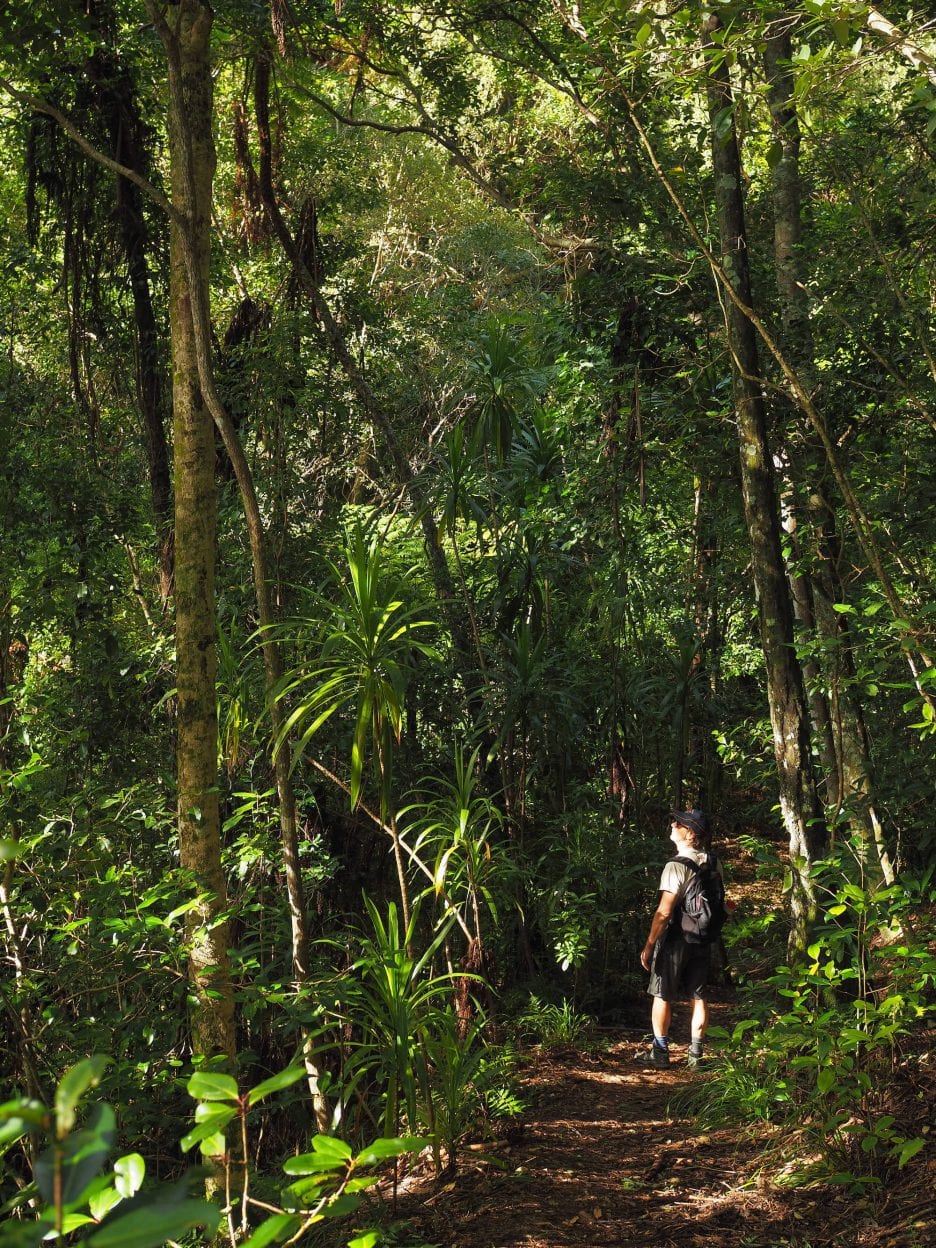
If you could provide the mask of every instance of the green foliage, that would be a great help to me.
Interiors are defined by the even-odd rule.
[[[7,1222],[1,1237],[4,1244],[14,1248],[37,1245],[44,1240],[82,1231],[77,1242],[96,1248],[155,1248],[198,1227],[212,1233],[220,1221],[220,1210],[204,1200],[187,1195],[187,1183],[143,1191],[147,1163],[137,1152],[117,1158],[109,1172],[104,1168],[117,1140],[116,1121],[112,1107],[103,1101],[93,1104],[84,1126],[76,1128],[76,1120],[88,1091],[98,1086],[111,1059],[98,1054],[71,1067],[57,1084],[53,1107],[48,1110],[35,1100],[20,1098],[0,1107],[0,1147],[5,1152],[29,1131],[46,1133],[51,1141],[32,1163],[33,1182],[22,1189],[4,1208],[4,1214],[16,1213],[16,1219]],[[31,1201],[39,1208],[33,1218],[26,1217]]]
[[[525,1009],[514,1018],[513,1025],[518,1037],[526,1042],[532,1041],[547,1049],[574,1047],[580,1044],[593,1020],[579,1011],[565,998],[559,1003],[545,1003],[531,993]]]
[[[340,1017],[354,1037],[340,1085],[344,1102],[354,1104],[359,1084],[369,1087],[383,1132],[396,1134],[403,1122],[413,1131],[421,1121],[423,1107],[431,1120],[431,1094],[425,1044],[426,1036],[444,1015],[444,1004],[453,984],[451,974],[431,974],[431,961],[445,939],[450,922],[441,928],[421,955],[413,952],[420,907],[416,906],[407,930],[403,931],[395,903],[389,903],[385,920],[369,897],[364,900],[374,935],[364,940],[360,957],[338,987]]]
[[[325,616],[324,628],[319,620],[307,617],[289,627],[289,644],[299,650],[314,647],[316,656],[284,675],[273,695],[278,699],[295,699],[275,746],[279,749],[288,734],[297,733],[296,758],[324,723],[342,708],[351,707],[354,719],[350,764],[350,789],[352,806],[360,801],[366,753],[372,746],[382,807],[386,806],[394,741],[398,741],[402,730],[404,697],[410,667],[417,655],[436,657],[431,645],[420,640],[417,631],[432,627],[432,620],[420,617],[420,608],[406,603],[403,587],[385,575],[383,549],[386,539],[377,526],[368,533],[356,519],[347,540],[345,570],[330,566],[340,597],[336,603],[320,600]]]
[[[510,869],[501,840],[503,832],[503,813],[491,798],[480,792],[479,746],[467,757],[460,743],[455,749],[454,780],[434,784],[436,795],[427,794],[425,800],[404,808],[398,816],[407,823],[407,839],[412,838],[411,853],[418,857],[428,854],[431,861],[432,889],[436,897],[443,896],[446,906],[457,909],[464,927],[473,931],[476,940],[482,937],[481,911],[484,906],[495,923],[499,917],[494,888],[503,888]]]
[[[707,1122],[771,1121],[793,1126],[819,1145],[823,1161],[788,1166],[787,1181],[802,1183],[822,1180],[859,1186],[881,1183],[890,1166],[903,1167],[926,1146],[917,1131],[917,1108],[892,1101],[899,1070],[915,1060],[910,1038],[932,1011],[932,992],[936,979],[936,959],[914,932],[914,913],[936,901],[930,873],[922,880],[908,879],[884,889],[841,878],[847,855],[815,865],[814,876],[826,899],[823,916],[802,965],[779,967],[769,984],[782,1004],[736,1024],[730,1033],[720,1033],[725,1044],[717,1077],[692,1098]]]
[[[220,1224],[223,1209],[208,1201],[186,1195],[190,1182],[144,1188],[145,1160],[135,1153],[117,1159],[110,1174],[101,1173],[117,1137],[112,1107],[100,1101],[92,1107],[87,1126],[75,1130],[75,1117],[88,1090],[98,1085],[110,1059],[97,1055],[71,1068],[58,1084],[53,1111],[23,1097],[0,1107],[0,1146],[5,1152],[29,1130],[47,1130],[53,1140],[33,1164],[34,1186],[27,1186],[5,1209],[23,1215],[34,1197],[40,1205],[38,1217],[6,1223],[1,1242],[17,1248],[91,1228],[76,1241],[94,1248],[158,1248],[199,1228],[210,1236]],[[206,1158],[219,1158],[229,1171],[224,1187],[230,1192],[231,1173],[236,1167],[240,1193],[240,1240],[256,1248],[304,1234],[324,1218],[345,1216],[357,1210],[361,1193],[376,1183],[379,1176],[364,1173],[423,1147],[423,1139],[377,1138],[356,1154],[341,1138],[318,1134],[311,1141],[311,1152],[287,1157],[282,1168],[289,1181],[282,1191],[283,1208],[253,1228],[248,1220],[251,1163],[247,1122],[250,1111],[272,1095],[297,1083],[306,1073],[301,1066],[286,1069],[241,1094],[233,1077],[208,1070],[194,1072],[186,1088],[196,1102],[195,1127],[180,1142],[184,1152],[198,1144]],[[236,1163],[226,1153],[224,1131],[236,1117],[240,1125],[240,1157]],[[376,1241],[376,1231],[355,1237],[348,1248],[366,1248]],[[233,1243],[233,1209],[228,1211]]]
[[[697,223],[711,218],[712,182],[696,9],[633,10],[602,22],[585,6],[436,6],[292,5],[275,74],[274,184],[285,217],[332,313],[346,357],[300,290],[257,199],[255,122],[245,87],[270,15],[243,2],[218,6],[214,56],[218,149],[211,279],[218,382],[246,448],[261,502],[290,669],[278,689],[297,750],[301,869],[320,934],[308,982],[294,984],[273,774],[266,754],[248,550],[234,489],[220,466],[218,737],[240,1065],[238,1075],[199,1068],[199,1105],[185,1141],[206,1156],[300,1073],[290,1063],[297,1029],[323,1044],[324,1082],[352,1151],[378,1131],[426,1131],[453,1159],[467,1125],[515,1108],[516,1091],[470,995],[539,993],[522,1033],[538,1043],[582,1043],[583,1008],[617,1015],[643,986],[636,957],[662,854],[654,835],[676,789],[707,796],[721,826],[761,849],[778,824],[775,768],[736,460],[734,399],[720,306],[705,262],[637,148],[627,116],[632,99],[669,179]],[[0,857],[4,1010],[23,1022],[0,1052],[0,1076],[33,1095],[2,1121],[52,1133],[39,1174],[68,1173],[68,1195],[106,1179],[69,1217],[94,1217],[75,1234],[99,1235],[136,1200],[137,1160],[171,1156],[186,1112],[179,1077],[190,1054],[183,922],[206,886],[179,868],[174,822],[175,656],[158,584],[149,463],[142,447],[137,303],[142,281],[152,301],[157,373],[168,397],[168,224],[151,204],[134,213],[146,275],[130,271],[120,229],[133,197],[43,118],[7,99],[0,146]],[[784,538],[787,571],[827,593],[840,629],[800,628],[795,651],[838,726],[844,697],[860,708],[883,832],[900,872],[899,892],[875,889],[868,861],[836,860],[815,877],[826,903],[805,964],[780,970],[772,986],[787,1002],[731,1037],[717,1088],[721,1112],[805,1127],[832,1156],[829,1172],[867,1180],[913,1160],[913,1115],[881,1096],[929,1016],[933,972],[921,932],[930,884],[908,884],[932,860],[934,744],[933,627],[932,246],[934,95],[922,69],[860,27],[858,11],[818,1],[790,11],[804,209],[799,244],[817,398],[841,467],[912,619],[894,616],[821,455],[769,357],[763,363],[772,446],[789,462],[788,498],[798,523]],[[16,85],[46,90],[95,144],[158,180],[166,166],[165,64],[133,5],[5,5],[0,70]],[[721,32],[706,60],[733,72],[737,99],[714,128],[741,127],[756,309],[787,350],[789,322],[775,292],[773,180],[784,164],[760,63],[772,20],[753,10]],[[383,847],[363,812],[375,793],[382,822],[401,833],[426,894],[408,931],[392,906]],[[783,914],[742,906],[728,935],[739,969],[755,981],[782,958]],[[288,1096],[256,1136],[261,1170],[289,1152],[328,1161]],[[114,1124],[72,1099],[91,1069],[131,1151],[109,1171]],[[466,946],[492,983],[470,978],[453,1015],[451,974]],[[253,1234],[254,1247],[296,1233],[303,1213],[286,1208]],[[462,612],[471,653],[458,655],[437,622]],[[840,838],[864,796],[846,792],[829,815]],[[762,851],[758,880],[779,892],[779,853]],[[349,1157],[340,1159],[303,1211],[345,1181]],[[61,1083],[63,1141],[42,1101]],[[456,580],[455,603],[438,601],[438,560]],[[236,342],[247,293],[264,316]],[[401,481],[384,429],[391,428],[414,480]],[[437,520],[441,547],[426,555],[418,522]],[[352,794],[307,767],[307,746]],[[105,1044],[113,1062],[99,1072],[82,1064]],[[821,546],[811,505],[828,503]]]

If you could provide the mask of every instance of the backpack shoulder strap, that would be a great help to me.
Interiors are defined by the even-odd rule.
[[[700,874],[703,868],[692,859],[686,856],[679,855],[672,860],[674,861],[683,864],[691,868],[694,874]]]

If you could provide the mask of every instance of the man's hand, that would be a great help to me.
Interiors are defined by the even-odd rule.
[[[653,946],[649,944],[641,951],[640,960],[642,966],[646,971],[650,971],[653,948]]]

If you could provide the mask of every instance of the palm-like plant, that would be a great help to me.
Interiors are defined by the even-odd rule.
[[[315,656],[284,674],[273,696],[295,702],[276,741],[276,749],[294,732],[300,735],[295,752],[297,758],[318,730],[339,711],[350,711],[354,719],[350,765],[350,794],[353,807],[361,800],[366,755],[372,750],[382,818],[387,817],[394,747],[401,737],[406,686],[413,659],[419,654],[436,657],[434,648],[417,637],[420,631],[432,627],[433,621],[422,617],[421,608],[405,603],[401,581],[385,572],[381,532],[355,523],[347,539],[345,569],[329,564],[338,591],[337,601],[317,599],[326,608],[324,629],[318,619],[302,618],[292,622],[290,640],[299,649],[308,647],[310,638],[315,638]],[[390,822],[406,927],[410,918],[404,866],[394,817]]]
[[[521,344],[505,323],[492,320],[476,343],[477,354],[468,367],[468,381],[474,397],[473,408],[475,445],[485,453],[492,448],[497,462],[503,462],[509,453],[517,423],[523,410],[543,387],[543,377],[524,360]]]
[[[436,896],[444,894],[449,905],[458,910],[463,928],[472,930],[472,940],[482,948],[482,905],[486,906],[496,921],[496,906],[491,885],[501,868],[498,836],[502,823],[501,812],[490,798],[477,792],[480,745],[468,757],[460,744],[456,747],[454,780],[444,782],[425,800],[408,807],[400,814],[412,816],[411,828],[415,834],[414,854],[428,848],[434,853],[433,886]]]
[[[401,928],[394,903],[388,904],[386,922],[370,898],[364,897],[374,936],[365,941],[361,955],[352,968],[343,1009],[345,1020],[358,1032],[353,1055],[345,1071],[348,1088],[355,1088],[362,1078],[374,1081],[384,1092],[381,1131],[397,1136],[404,1115],[409,1129],[414,1130],[423,1108],[432,1127],[433,1113],[425,1039],[453,986],[448,972],[434,977],[430,971],[432,959],[447,936],[451,921],[442,924],[424,952],[416,957],[412,952],[418,908]]]

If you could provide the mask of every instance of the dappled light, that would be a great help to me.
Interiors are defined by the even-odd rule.
[[[936,270],[936,24],[925,7],[808,0],[772,5],[510,0],[5,0],[0,6],[0,1216],[1,1248],[627,1248],[928,1248],[936,1242],[933,1145],[936,1097],[936,352],[932,338]]]

